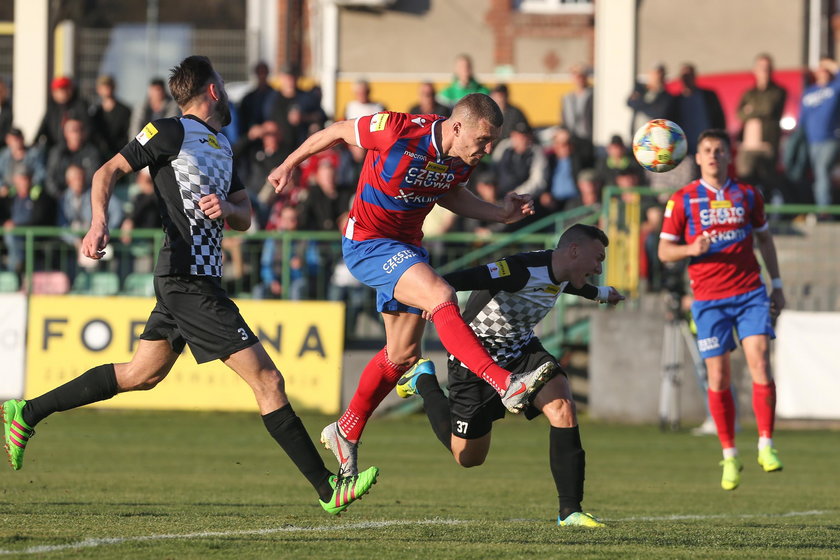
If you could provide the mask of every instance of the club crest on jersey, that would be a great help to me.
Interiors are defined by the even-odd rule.
[[[208,134],[206,139],[202,138],[198,140],[201,143],[205,143],[209,144],[212,148],[216,149],[220,149],[220,145],[216,136],[212,134]]]
[[[508,263],[504,260],[500,260],[487,265],[491,278],[499,278],[508,276],[511,274],[510,269]]]
[[[158,132],[157,128],[150,122],[146,124],[142,130],[137,134],[135,138],[140,144],[140,145],[145,146],[150,139],[155,136]]]
[[[444,164],[440,164],[433,162],[428,162],[424,169],[435,172],[440,173],[445,173],[449,170],[448,166]]]
[[[377,113],[372,116],[370,122],[370,126],[369,128],[370,132],[375,132],[384,130],[389,117],[389,113]]]
[[[560,291],[560,287],[552,284],[551,284],[544,287],[544,291],[550,294],[557,295]]]

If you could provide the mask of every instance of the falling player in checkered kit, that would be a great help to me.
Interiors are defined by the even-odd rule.
[[[600,275],[608,239],[604,232],[593,226],[575,224],[562,234],[556,249],[517,254],[489,264],[447,274],[443,277],[457,291],[473,291],[464,310],[464,318],[496,362],[514,372],[530,370],[544,363],[553,363],[557,374],[536,393],[524,412],[529,421],[543,412],[550,422],[549,445],[550,467],[559,497],[558,526],[602,527],[602,523],[582,509],[585,461],[574,404],[568,379],[552,355],[544,349],[533,328],[552,310],[561,293],[567,293],[614,305],[625,299],[615,288],[604,286],[597,287],[587,283],[588,277]],[[424,399],[424,407],[434,432],[459,465],[469,468],[483,464],[490,450],[492,423],[506,415],[499,396],[470,372],[468,367],[450,354],[448,361],[448,399],[438,384],[433,363],[424,359],[403,375],[397,386],[398,395],[405,398],[418,394]]]
[[[173,69],[168,84],[184,116],[151,121],[124,149],[98,170],[93,179],[92,193],[93,221],[81,247],[87,258],[100,259],[108,242],[107,207],[117,178],[148,166],[152,175],[166,237],[157,261],[154,283],[157,300],[131,362],[99,365],[54,390],[32,400],[7,400],[3,405],[5,446],[13,469],[21,469],[24,451],[36,425],[50,414],[109,399],[122,392],[152,389],[166,377],[187,343],[198,364],[219,359],[243,378],[253,391],[266,428],[318,493],[323,509],[337,515],[372,487],[379,471],[375,466],[354,476],[337,477],[328,470],[285,394],[283,377],[221,286],[222,265],[221,242],[225,220],[235,230],[246,231],[251,223],[251,206],[246,192],[233,171],[232,147],[219,130],[231,121],[225,84],[207,57],[190,56]]]
[[[461,317],[454,291],[430,265],[428,253],[422,246],[422,222],[436,203],[459,215],[489,221],[512,223],[534,213],[530,196],[508,193],[501,206],[483,201],[465,188],[469,176],[482,157],[489,153],[498,137],[503,118],[500,108],[485,94],[468,94],[456,104],[450,117],[385,112],[337,122],[311,136],[268,176],[277,193],[289,186],[293,170],[309,157],[341,142],[368,149],[342,242],[343,259],[354,277],[377,290],[377,308],[382,315],[386,333],[386,346],[365,366],[354,396],[340,419],[322,430],[321,441],[336,454],[341,473],[357,472],[357,445],[368,418],[401,376],[420,358],[420,344],[425,325],[422,313],[429,313],[443,344],[500,394],[506,407],[514,413],[523,410],[529,397],[549,378],[553,364],[545,364],[532,371],[513,374],[496,364]]]

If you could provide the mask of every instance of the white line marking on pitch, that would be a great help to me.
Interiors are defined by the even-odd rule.
[[[0,555],[43,554],[43,553],[92,548],[106,545],[121,544],[131,542],[141,542],[178,539],[194,539],[251,535],[262,535],[289,532],[314,532],[331,530],[362,529],[375,528],[399,525],[454,525],[466,523],[467,521],[442,519],[429,519],[418,521],[401,520],[385,521],[372,521],[355,523],[344,525],[336,525],[309,527],[288,526],[273,528],[235,531],[201,532],[182,534],[164,534],[129,537],[97,538],[86,539],[82,541],[60,545],[44,545],[31,547],[20,550],[0,549]]]
[[[427,519],[418,521],[402,520],[361,522],[344,525],[336,525],[309,527],[288,526],[273,528],[235,531],[201,532],[182,534],[165,534],[129,537],[93,538],[73,543],[58,545],[43,545],[30,547],[20,550],[0,549],[0,555],[14,555],[37,554],[98,547],[123,543],[181,539],[194,539],[251,535],[263,535],[290,532],[316,532],[337,529],[363,529],[385,527],[397,525],[455,525],[471,523],[467,520],[437,519]],[[645,516],[621,518],[602,518],[607,521],[623,522],[628,521],[666,521],[722,519],[777,518],[823,515],[834,512],[822,510],[809,510],[811,511],[790,512],[774,514],[730,514]],[[514,522],[532,522],[545,520],[521,519],[507,520]]]

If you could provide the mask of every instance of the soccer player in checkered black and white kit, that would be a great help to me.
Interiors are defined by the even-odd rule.
[[[733,491],[740,483],[742,466],[735,443],[735,404],[730,388],[731,370],[729,353],[737,347],[733,329],[737,331],[753,382],[753,407],[758,429],[758,461],[765,472],[782,471],[782,466],[772,442],[775,413],[776,391],[769,365],[769,340],[775,336],[771,320],[784,309],[785,302],[775,246],[764,211],[764,201],[759,191],[750,185],[740,183],[728,177],[728,167],[731,161],[730,138],[724,130],[706,130],[700,134],[696,158],[702,177],[673,194],[666,205],[658,252],[661,261],[672,262],[689,258],[688,272],[694,296],[692,313],[697,329],[698,346],[707,368],[709,409],[715,422],[723,453],[721,487]],[[754,251],[754,237],[771,279],[771,291],[768,295]]]
[[[529,370],[543,363],[552,363],[558,373],[537,392],[525,410],[525,415],[529,420],[544,412],[550,423],[549,448],[550,467],[559,496],[558,526],[600,527],[604,525],[582,509],[585,463],[574,403],[568,379],[552,355],[545,350],[533,329],[553,308],[561,293],[568,293],[615,305],[625,298],[612,287],[588,285],[587,277],[600,275],[608,239],[604,232],[593,226],[578,224],[571,227],[561,236],[556,249],[517,254],[489,264],[447,274],[443,277],[457,291],[473,291],[465,307],[464,317],[483,345],[498,363],[515,372]],[[470,372],[469,368],[450,354],[448,362],[448,399],[438,384],[433,363],[424,359],[403,375],[397,386],[397,394],[404,398],[417,394],[423,397],[425,409],[434,432],[459,465],[469,468],[483,464],[490,450],[492,423],[506,415],[499,396]]]
[[[225,84],[207,57],[189,56],[173,69],[168,84],[184,115],[149,122],[128,145],[95,173],[92,189],[93,222],[81,246],[86,257],[100,259],[108,242],[107,207],[117,178],[148,166],[154,182],[166,238],[157,261],[154,283],[157,300],[131,362],[96,366],[70,382],[32,400],[7,400],[3,405],[5,446],[13,469],[21,469],[24,450],[36,424],[53,413],[109,399],[121,392],[152,389],[165,378],[187,343],[198,364],[219,359],[243,378],[253,391],[266,428],[316,490],[325,511],[337,515],[369,490],[379,473],[375,466],[353,477],[337,477],[328,470],[284,393],[284,379],[221,285],[222,259],[220,248],[225,221],[235,230],[246,231],[251,223],[251,206],[246,192],[233,171],[231,146],[219,130],[231,121]]]
[[[278,194],[289,185],[293,169],[310,157],[342,141],[368,150],[343,239],[343,258],[353,276],[377,290],[377,309],[382,313],[386,334],[386,346],[366,365],[350,405],[338,421],[322,430],[322,442],[335,453],[343,472],[355,472],[357,444],[368,418],[400,378],[420,357],[420,344],[425,322],[421,314],[426,311],[432,318],[442,343],[501,395],[507,409],[519,413],[532,393],[548,379],[552,364],[515,375],[497,365],[462,319],[454,291],[429,264],[428,252],[421,247],[423,221],[436,203],[459,215],[489,221],[512,223],[534,213],[531,197],[509,192],[501,206],[483,201],[464,188],[470,173],[498,138],[503,118],[500,109],[489,96],[477,93],[465,96],[456,104],[450,117],[384,112],[336,123],[312,135],[268,176]]]

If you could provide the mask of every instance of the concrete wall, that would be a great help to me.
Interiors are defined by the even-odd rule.
[[[589,360],[589,416],[598,419],[626,423],[659,423],[659,399],[662,363],[662,344],[665,325],[664,308],[660,301],[649,300],[637,309],[604,310],[592,317]],[[704,396],[698,386],[688,353],[686,352],[681,374],[680,405],[683,427],[700,423],[705,417]],[[742,421],[752,421],[751,383],[740,348],[732,354],[733,381],[736,386],[739,416]]]
[[[639,3],[638,22],[638,45],[637,70],[641,72],[659,62],[664,62],[672,76],[682,62],[694,62],[699,73],[715,73],[750,70],[754,59],[759,52],[768,52],[773,56],[777,69],[796,68],[804,63],[805,20],[806,0],[704,0],[700,2],[693,0],[645,0]]]

